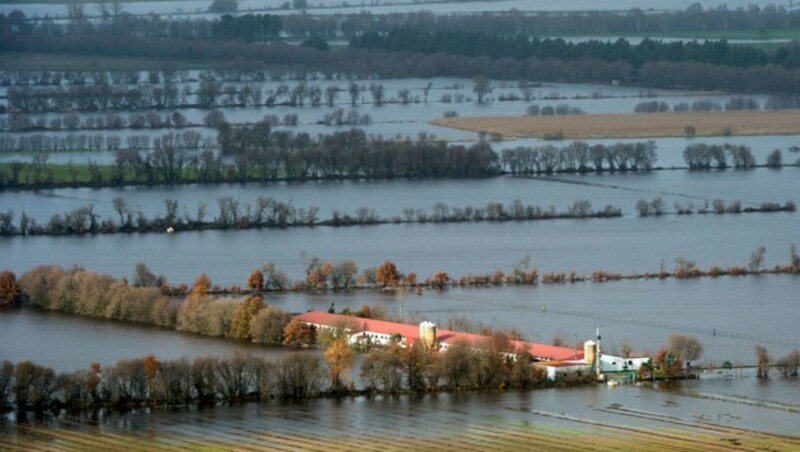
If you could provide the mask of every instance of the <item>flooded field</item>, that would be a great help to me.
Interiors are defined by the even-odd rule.
[[[760,399],[762,406],[745,405],[732,400],[708,400],[691,394],[694,383],[686,383],[671,388],[627,387],[608,388],[552,389],[518,393],[429,395],[419,398],[406,396],[370,399],[313,400],[303,404],[262,403],[202,410],[152,411],[109,415],[94,419],[66,416],[15,423],[0,423],[0,443],[4,448],[87,447],[119,447],[124,444],[127,450],[150,449],[154,447],[174,449],[203,446],[212,449],[241,450],[254,448],[328,450],[332,448],[377,450],[389,447],[403,449],[483,450],[501,448],[528,448],[531,444],[546,445],[549,450],[602,449],[635,448],[639,450],[654,450],[669,446],[688,449],[727,450],[734,445],[739,449],[751,450],[763,448],[789,450],[800,447],[796,434],[798,399]],[[775,380],[763,384],[774,389],[772,396],[798,392],[795,384],[783,380]],[[751,378],[740,384],[750,387],[761,384]],[[768,404],[780,401],[782,408]]]

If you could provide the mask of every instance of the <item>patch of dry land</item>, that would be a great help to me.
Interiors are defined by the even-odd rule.
[[[551,116],[494,117],[470,117],[440,118],[431,122],[435,125],[477,132],[498,133],[508,139],[521,138],[573,139],[622,138],[645,138],[695,136],[787,135],[800,134],[800,110],[783,110],[779,111],[757,111],[661,113]]]

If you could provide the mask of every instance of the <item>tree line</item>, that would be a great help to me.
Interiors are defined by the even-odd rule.
[[[47,23],[47,32],[61,35],[71,32],[140,36],[152,38],[186,38],[198,40],[230,40],[274,42],[284,37],[293,38],[319,37],[332,38],[350,37],[372,32],[381,32],[395,28],[410,28],[428,31],[465,31],[513,36],[521,33],[533,36],[561,35],[646,34],[653,36],[666,35],[677,32],[754,31],[763,33],[774,30],[794,30],[800,27],[800,12],[779,5],[752,5],[731,9],[724,6],[704,9],[698,2],[681,11],[646,11],[636,8],[625,11],[524,12],[514,11],[486,14],[432,14],[428,12],[373,14],[365,12],[332,16],[300,14],[282,16],[269,14],[226,14],[214,19],[129,14],[122,11],[107,15],[103,21],[89,22],[82,14],[72,13],[70,23]],[[35,25],[17,10],[7,15],[0,15],[0,28],[22,27],[31,31]],[[223,6],[213,11],[221,13],[235,12],[235,3],[219,0],[213,4]]]
[[[389,140],[369,135],[358,129],[313,137],[304,132],[272,131],[268,119],[252,125],[231,126],[222,119],[207,122],[219,129],[217,140],[222,153],[212,152],[210,139],[192,131],[175,134],[169,133],[151,140],[148,136],[131,135],[125,138],[128,149],[123,149],[120,137],[107,137],[106,142],[116,149],[114,165],[86,164],[49,164],[47,152],[35,152],[31,162],[15,161],[0,164],[0,188],[30,188],[64,186],[119,186],[135,184],[230,183],[234,182],[333,179],[418,178],[472,178],[497,176],[504,173],[513,175],[566,173],[652,171],[657,160],[656,147],[654,141],[590,145],[579,140],[564,146],[515,147],[497,152],[485,140],[469,146],[453,146],[423,134],[416,140]],[[750,148],[744,145],[695,143],[686,147],[682,155],[690,170],[735,168],[750,169],[758,166]],[[33,151],[60,149],[102,149],[102,135],[69,135],[55,139],[32,136],[17,140],[0,136],[0,147],[27,144]],[[784,165],[782,152],[775,149],[767,156],[765,167],[780,168]],[[152,145],[155,150],[142,152]],[[338,221],[349,222],[341,216]]]
[[[764,66],[735,67],[697,62],[650,61],[636,67],[629,61],[620,59],[606,60],[591,56],[574,60],[566,60],[559,56],[545,59],[532,57],[521,59],[472,56],[441,52],[428,54],[403,52],[395,53],[357,48],[342,49],[336,52],[321,51],[315,48],[234,41],[211,42],[182,39],[153,39],[106,35],[71,35],[58,37],[10,33],[8,37],[0,42],[0,51],[62,53],[172,59],[198,59],[235,62],[237,66],[257,66],[268,60],[272,65],[299,70],[321,72],[327,79],[341,73],[362,76],[377,75],[388,78],[449,76],[470,78],[481,74],[492,79],[549,81],[573,83],[608,83],[615,80],[622,84],[639,83],[645,86],[702,89],[722,89],[741,92],[796,93],[800,84],[800,70],[770,65]]]
[[[723,40],[717,41],[664,42],[646,38],[638,44],[632,44],[621,38],[614,42],[595,40],[583,42],[568,42],[562,39],[533,38],[520,34],[514,36],[460,31],[428,31],[412,28],[395,28],[383,33],[365,33],[350,39],[350,46],[357,48],[377,49],[389,52],[403,52],[427,54],[442,53],[475,57],[486,56],[494,59],[509,58],[520,60],[531,58],[544,59],[554,58],[566,61],[593,59],[608,61],[624,61],[639,69],[646,63],[659,62],[692,62],[742,68],[756,66],[772,65],[788,68],[797,68],[800,61],[800,49],[792,46],[785,47],[783,52],[770,53],[752,46],[733,46]]]
[[[331,37],[352,36],[370,32],[382,32],[396,28],[412,28],[427,31],[465,31],[513,36],[520,33],[532,36],[548,36],[622,35],[629,34],[659,36],[673,34],[677,32],[754,31],[765,33],[774,30],[796,30],[800,25],[800,13],[795,9],[788,9],[782,5],[750,5],[746,7],[728,8],[724,4],[717,8],[703,8],[698,2],[681,11],[646,11],[636,8],[625,11],[580,11],[532,12],[510,11],[487,14],[434,14],[427,12],[384,14],[372,14],[368,12],[333,17],[305,15],[291,16],[291,21],[285,22],[285,31],[291,35],[313,34]]]
[[[651,141],[631,143],[618,143],[611,145],[598,144],[592,145],[582,141],[575,141],[568,145],[560,147],[549,145],[534,147],[518,147],[501,150],[500,162],[503,170],[511,174],[536,174],[601,172],[606,171],[616,172],[637,171],[648,171],[652,170],[657,160],[656,147],[655,141]]]
[[[14,161],[0,169],[0,185],[6,187],[68,185],[101,185],[202,183],[295,180],[369,178],[473,178],[499,175],[498,156],[488,143],[481,142],[467,146],[454,145],[422,135],[416,140],[388,140],[381,137],[369,136],[363,130],[355,129],[312,138],[309,134],[286,131],[272,131],[269,123],[263,121],[253,125],[235,126],[224,123],[219,126],[218,141],[222,154],[232,156],[233,163],[225,163],[220,155],[210,150],[195,153],[169,146],[144,154],[134,151],[117,151],[114,166],[86,165],[71,165],[71,174],[65,174],[63,165],[28,164]]]
[[[394,343],[386,348],[376,347],[366,356],[359,373],[362,384],[358,386],[342,375],[352,366],[352,350],[343,339],[334,340],[326,347],[322,356],[309,352],[297,352],[280,359],[271,359],[236,353],[226,357],[200,357],[193,359],[159,360],[153,355],[117,361],[115,365],[104,367],[94,361],[87,369],[69,373],[57,373],[51,369],[26,360],[15,364],[6,360],[0,363],[0,412],[11,411],[58,412],[63,409],[74,412],[104,409],[124,410],[139,407],[211,406],[245,401],[282,400],[299,400],[329,395],[389,394],[476,390],[529,389],[546,385],[543,371],[531,365],[533,359],[525,350],[517,352],[513,359],[502,354],[514,350],[506,336],[497,334],[478,344],[457,342],[444,352],[427,349],[418,341],[406,348]]]
[[[19,152],[32,154],[31,162],[15,161],[14,166],[22,165],[22,169],[29,163],[31,169],[35,170],[37,166],[46,164],[51,152],[86,151],[124,151],[118,156],[123,159],[128,159],[127,155],[141,151],[156,151],[166,149],[185,151],[195,151],[203,149],[213,153],[212,149],[216,147],[216,141],[213,136],[205,135],[195,130],[184,130],[164,133],[159,136],[154,136],[143,134],[131,134],[124,137],[117,135],[107,135],[100,133],[67,133],[60,136],[48,133],[38,133],[16,136],[9,134],[0,134],[0,152]]]
[[[687,204],[675,203],[673,212],[669,212],[666,204],[662,198],[657,197],[650,201],[642,199],[638,200],[636,204],[636,209],[640,217],[659,216],[671,213],[679,215],[691,215],[696,213],[702,215],[712,213],[716,215],[729,214],[751,213],[790,212],[796,211],[796,206],[794,202],[788,201],[782,205],[776,202],[765,202],[755,207],[742,207],[741,201],[735,201],[727,203],[721,199],[716,199],[710,203],[707,201],[702,205],[696,206],[692,203]]]
[[[46,223],[41,224],[22,211],[18,222],[14,222],[15,212],[11,210],[0,212],[0,236],[25,236],[98,234],[196,231],[201,230],[239,230],[272,228],[330,226],[334,227],[398,224],[530,221],[561,219],[611,218],[622,217],[621,209],[610,206],[597,210],[586,200],[577,201],[562,211],[557,211],[555,206],[543,207],[525,204],[518,198],[507,205],[497,202],[490,202],[484,207],[453,207],[441,202],[434,204],[431,210],[407,208],[403,209],[402,216],[379,217],[372,208],[360,207],[352,214],[333,211],[332,216],[324,220],[318,217],[319,207],[300,208],[268,197],[259,196],[254,205],[244,204],[231,196],[217,198],[218,213],[216,217],[207,219],[208,206],[200,201],[192,214],[185,207],[181,213],[177,200],[165,200],[165,215],[148,218],[141,210],[135,211],[120,197],[113,199],[112,204],[119,220],[111,218],[102,219],[95,211],[93,204],[76,208],[62,214],[53,214]]]
[[[749,146],[726,143],[721,145],[713,144],[695,143],[686,147],[683,152],[683,158],[690,170],[706,170],[713,169],[724,170],[731,166],[736,169],[748,170],[756,167],[757,163]],[[766,167],[777,169],[783,167],[783,159],[781,150],[775,149],[766,158]],[[797,147],[792,147],[789,152],[798,152]]]

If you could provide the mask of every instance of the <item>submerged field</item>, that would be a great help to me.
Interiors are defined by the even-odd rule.
[[[559,116],[471,117],[440,118],[431,122],[436,125],[477,132],[497,133],[508,139],[524,138],[583,139],[616,138],[638,138],[700,136],[784,135],[800,133],[800,111],[778,111],[689,112],[682,113],[611,114]]]
[[[590,418],[520,407],[502,407],[494,414],[484,411],[478,416],[447,410],[442,412],[424,411],[417,420],[412,405],[406,406],[411,412],[396,409],[377,417],[368,415],[373,410],[391,409],[398,401],[346,401],[319,401],[324,417],[309,411],[314,407],[255,405],[191,413],[173,414],[169,423],[159,414],[148,415],[160,419],[150,420],[131,414],[128,427],[103,420],[99,425],[77,421],[58,420],[58,427],[19,423],[5,430],[0,440],[2,450],[62,450],[85,449],[118,450],[356,450],[527,450],[531,449],[568,450],[792,450],[800,447],[800,438],[772,433],[759,432],[706,420],[689,421],[659,413],[646,412],[615,404],[596,409],[598,416]],[[375,406],[356,409],[366,416],[353,418],[346,415],[357,405]],[[630,423],[619,423],[629,417]]]

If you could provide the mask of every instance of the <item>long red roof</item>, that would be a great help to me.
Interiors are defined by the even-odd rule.
[[[330,326],[347,325],[366,331],[388,335],[399,334],[406,338],[407,342],[419,339],[419,326],[373,319],[366,319],[336,314],[332,314],[319,311],[309,311],[294,318],[307,323]],[[551,345],[511,340],[510,344],[516,351],[527,347],[528,352],[536,359],[559,360],[583,359],[583,351],[570,348],[559,347]],[[475,345],[486,338],[481,335],[451,331],[437,328],[437,342],[450,345],[458,341],[466,341]]]

